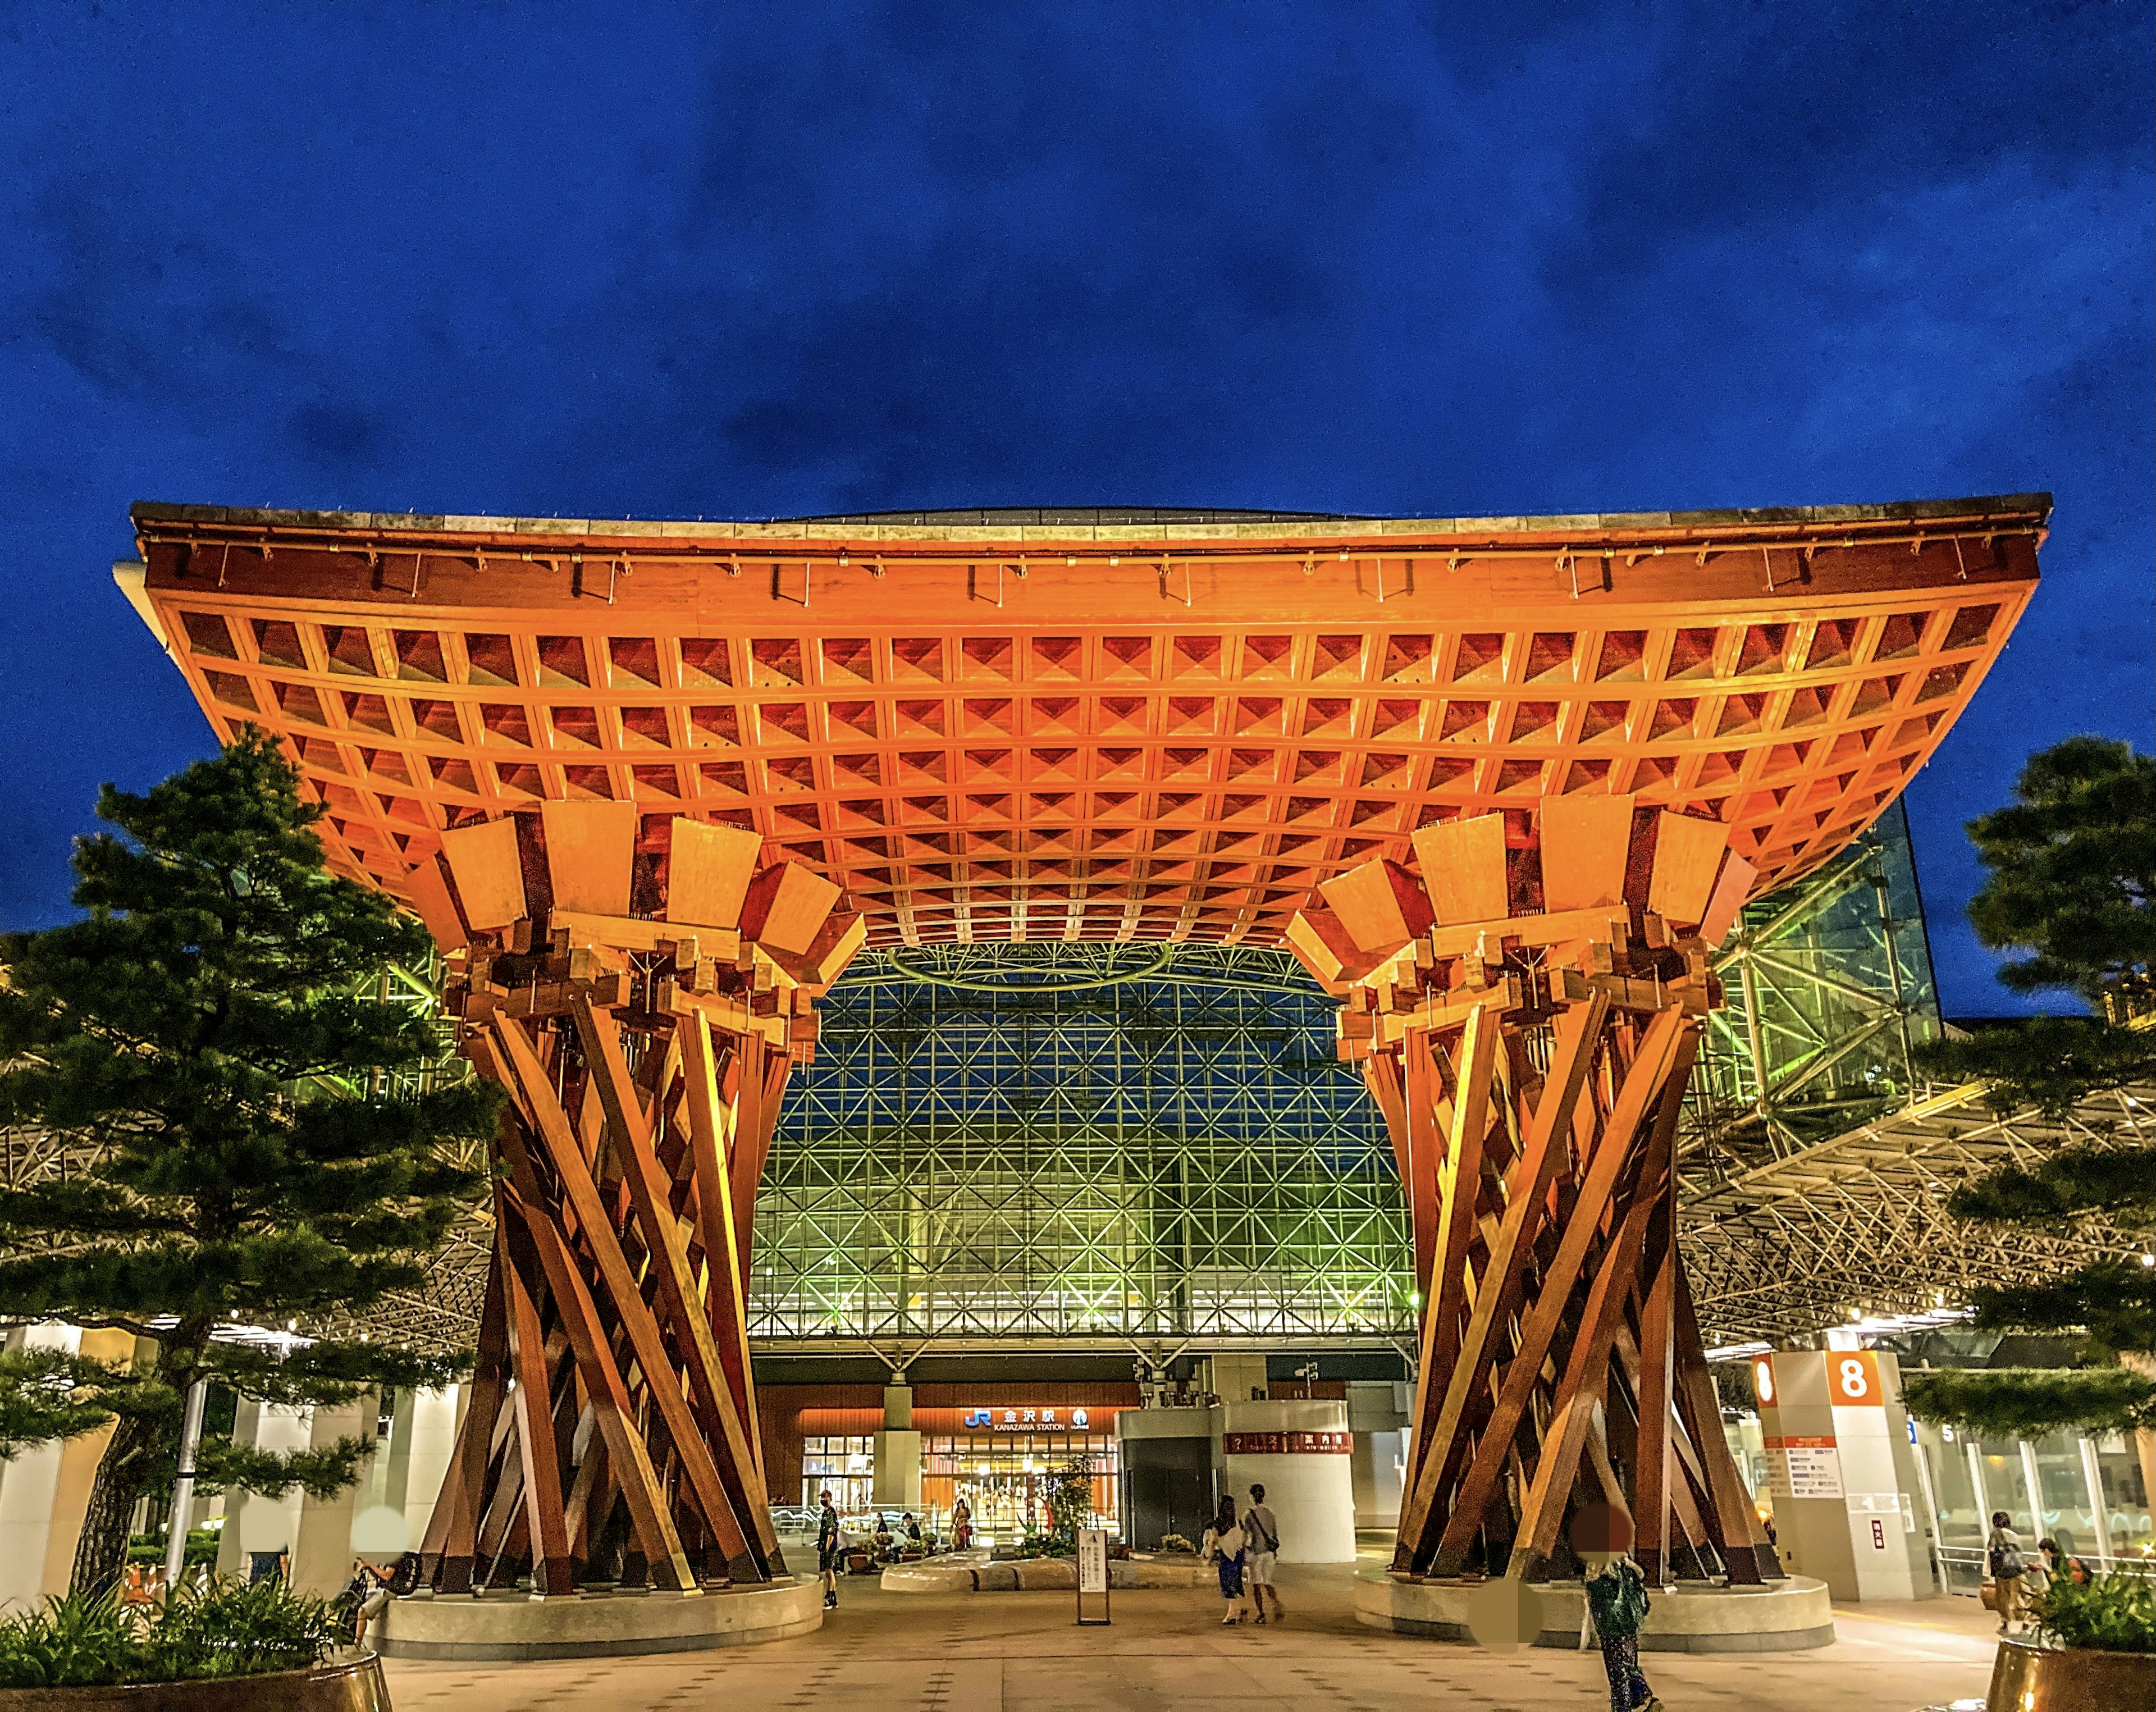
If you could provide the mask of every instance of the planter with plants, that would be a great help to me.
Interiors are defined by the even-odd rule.
[[[0,1712],[388,1712],[389,1700],[375,1656],[348,1649],[352,1623],[334,1606],[270,1581],[254,1585],[215,1579],[155,1608],[127,1606],[114,1595],[73,1594],[0,1620]]]
[[[1986,1701],[1990,1706],[2017,1708],[2017,1712],[2063,1712],[2063,1709],[2156,1707],[2156,1576],[2124,1571],[2092,1577],[2084,1584],[2059,1576],[2034,1602],[2035,1638],[2001,1641]]]

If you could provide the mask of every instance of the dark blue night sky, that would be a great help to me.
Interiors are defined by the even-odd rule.
[[[2151,4],[1406,5],[1245,3],[1130,6],[136,6],[0,3],[0,573],[8,721],[0,923],[34,926],[66,913],[65,849],[103,779],[141,785],[209,748],[201,715],[108,578],[133,501],[591,515],[758,516],[906,506],[1138,503],[1455,515],[1825,503],[2052,490],[2058,501],[2043,590],[1995,676],[1909,795],[1948,1013],[2010,1010],[1960,915],[1977,878],[1959,825],[2002,798],[2027,752],[2077,730],[2151,741],[2153,497]]]

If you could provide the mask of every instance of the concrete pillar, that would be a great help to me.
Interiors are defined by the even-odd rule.
[[[872,1502],[876,1508],[918,1514],[921,1508],[921,1435],[911,1428],[911,1389],[899,1374],[884,1391],[884,1429],[874,1436],[872,1465]]]
[[[1934,1591],[1900,1390],[1896,1358],[1878,1352],[1832,1350],[1821,1352],[1785,1352],[1764,1358],[1755,1366],[1780,1558],[1793,1572],[1825,1581],[1835,1599],[1905,1601],[1933,1596]]]
[[[216,1568],[220,1575],[248,1577],[254,1554],[290,1553],[297,1536],[303,1495],[295,1489],[278,1499],[238,1490],[227,1493],[227,1519],[221,1534]],[[311,1442],[309,1411],[298,1407],[242,1398],[238,1401],[232,1442],[275,1452],[305,1448]]]
[[[351,1579],[354,1560],[353,1527],[360,1492],[367,1486],[368,1471],[362,1464],[361,1480],[323,1499],[300,1492],[292,1531],[290,1584],[296,1591],[327,1597],[340,1592]],[[313,1408],[308,1425],[308,1445],[316,1449],[327,1448],[343,1437],[374,1440],[378,1407],[377,1394],[369,1391],[349,1404]]]
[[[0,1608],[34,1607],[49,1595],[65,1593],[71,1578],[74,1560],[95,1473],[114,1429],[109,1424],[70,1440],[35,1447],[0,1466]],[[135,1339],[125,1331],[88,1330],[53,1321],[10,1331],[5,1346],[11,1350],[57,1350],[112,1361],[124,1360],[134,1354]]]
[[[1235,1498],[1240,1514],[1250,1503],[1250,1487],[1261,1483],[1280,1525],[1282,1562],[1353,1562],[1356,1557],[1355,1508],[1348,1406],[1342,1401],[1231,1401],[1212,1411],[1221,1492]]]
[[[453,1385],[440,1391],[402,1391],[397,1393],[389,1441],[375,1455],[374,1473],[354,1523],[354,1549],[373,1561],[382,1562],[407,1550],[417,1550],[424,1535],[453,1454],[456,1432],[466,1400],[463,1386]]]
[[[1400,1381],[1350,1381],[1346,1386],[1348,1424],[1354,1442],[1351,1458],[1356,1528],[1376,1530],[1397,1529],[1404,1483],[1412,1387]]]
[[[1246,1401],[1265,1397],[1268,1383],[1265,1357],[1261,1354],[1223,1351],[1215,1353],[1207,1359],[1205,1386],[1224,1403]]]

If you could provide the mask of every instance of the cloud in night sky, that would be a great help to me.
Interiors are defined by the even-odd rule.
[[[1137,503],[1453,515],[1823,503],[2052,489],[2059,501],[2041,593],[1994,676],[1908,796],[1948,1011],[2010,1009],[1959,913],[1978,877],[1959,824],[2001,798],[2029,750],[2080,729],[2152,741],[2152,454],[2150,4],[1295,6],[1249,0],[1193,7],[485,8],[0,8],[0,572],[9,606],[0,661],[13,700],[0,922],[33,925],[65,914],[65,848],[103,778],[141,784],[209,746],[201,716],[106,578],[135,498],[395,510],[724,517],[942,505]]]

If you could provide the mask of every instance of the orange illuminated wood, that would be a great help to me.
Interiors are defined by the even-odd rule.
[[[547,1586],[571,1583],[619,1498],[636,1534],[630,1577],[775,1574],[745,1334],[755,1198],[790,1069],[814,1053],[814,1001],[864,945],[1147,939],[1286,946],[1339,1000],[1339,1052],[1363,1067],[1407,1184],[1424,1309],[1414,1432],[1396,1566],[1408,1574],[1550,1555],[1569,1505],[1616,1478],[1599,1425],[1652,1464],[1631,1495],[1650,1566],[1773,1574],[1721,1441],[1673,1226],[1671,1138],[1696,1036],[1720,995],[1707,964],[1748,900],[1828,862],[1892,802],[1969,702],[2033,595],[2050,500],[2037,495],[1893,506],[1591,518],[1450,520],[984,514],[709,524],[393,517],[136,506],[146,599],[216,732],[269,731],[300,767],[331,864],[413,907],[444,947],[467,1051],[513,1096],[502,1129],[501,1236],[469,1423],[428,1539],[429,1572],[448,1591],[536,1553]],[[560,1449],[589,1405],[601,1452],[547,1469],[541,1384]]]
[[[759,1584],[787,1572],[771,1520],[747,1338],[747,1231],[787,1066],[814,1051],[813,995],[838,977],[862,937],[858,918],[818,920],[809,953],[770,949],[738,928],[668,920],[658,852],[690,847],[706,829],[678,820],[640,849],[623,805],[568,803],[486,824],[483,843],[453,831],[450,849],[476,881],[508,852],[526,851],[548,877],[555,907],[484,927],[449,910],[445,1004],[475,1068],[506,1092],[495,1149],[501,1168],[493,1262],[474,1396],[424,1565],[439,1591],[466,1591],[530,1573],[548,1596],[573,1593],[619,1502],[634,1538],[607,1576],[688,1591],[712,1579]],[[827,899],[836,888],[782,861],[757,877],[769,897]],[[761,849],[726,852],[734,867],[754,867]],[[714,913],[706,888],[691,910]],[[659,913],[628,914],[632,900]]]
[[[423,866],[456,830],[547,805],[615,804],[638,817],[638,861],[656,876],[668,860],[649,829],[672,818],[746,832],[835,884],[874,946],[945,941],[1163,938],[1276,945],[1322,884],[1380,856],[1419,873],[1414,835],[1486,815],[1516,852],[1543,803],[1619,797],[1721,823],[1762,892],[1819,866],[1877,816],[1930,753],[1989,669],[2032,594],[2047,500],[2031,496],[1904,506],[1599,519],[1030,522],[867,519],[768,524],[593,523],[136,507],[148,600],[219,734],[251,722],[284,740],[328,813],[321,827],[334,865],[416,905]],[[724,918],[735,871],[698,913]]]
[[[1318,939],[1307,914],[1291,925],[1290,944],[1341,998],[1340,1056],[1360,1062],[1392,1137],[1409,1204],[1423,1308],[1417,1391],[1394,1568],[1399,1575],[1535,1574],[1564,1549],[1563,1520],[1583,1502],[1616,1502],[1643,1519],[1643,1560],[1658,1579],[1676,1567],[1750,1585],[1779,1573],[1774,1555],[1748,1531],[1748,1499],[1722,1447],[1702,1353],[1688,1327],[1670,1201],[1675,1129],[1706,1015],[1722,998],[1698,933],[1649,908],[1658,848],[1673,866],[1700,863],[1708,846],[1617,799],[1578,806],[1553,802],[1524,837],[1505,882],[1478,900],[1494,919],[1431,929],[1397,953],[1391,911],[1358,914],[1372,939],[1343,945],[1345,915]],[[1398,874],[1377,858],[1326,889],[1331,898],[1391,897],[1406,918],[1429,919],[1428,902],[1398,896]],[[1749,883],[1740,858],[1717,851],[1718,866],[1662,892],[1697,900]],[[1424,841],[1424,872],[1457,876],[1471,825]],[[1623,1477],[1599,1434],[1606,1428],[1639,1452]],[[1672,1492],[1676,1469],[1697,1492]],[[1543,901],[1576,907],[1536,913]]]

